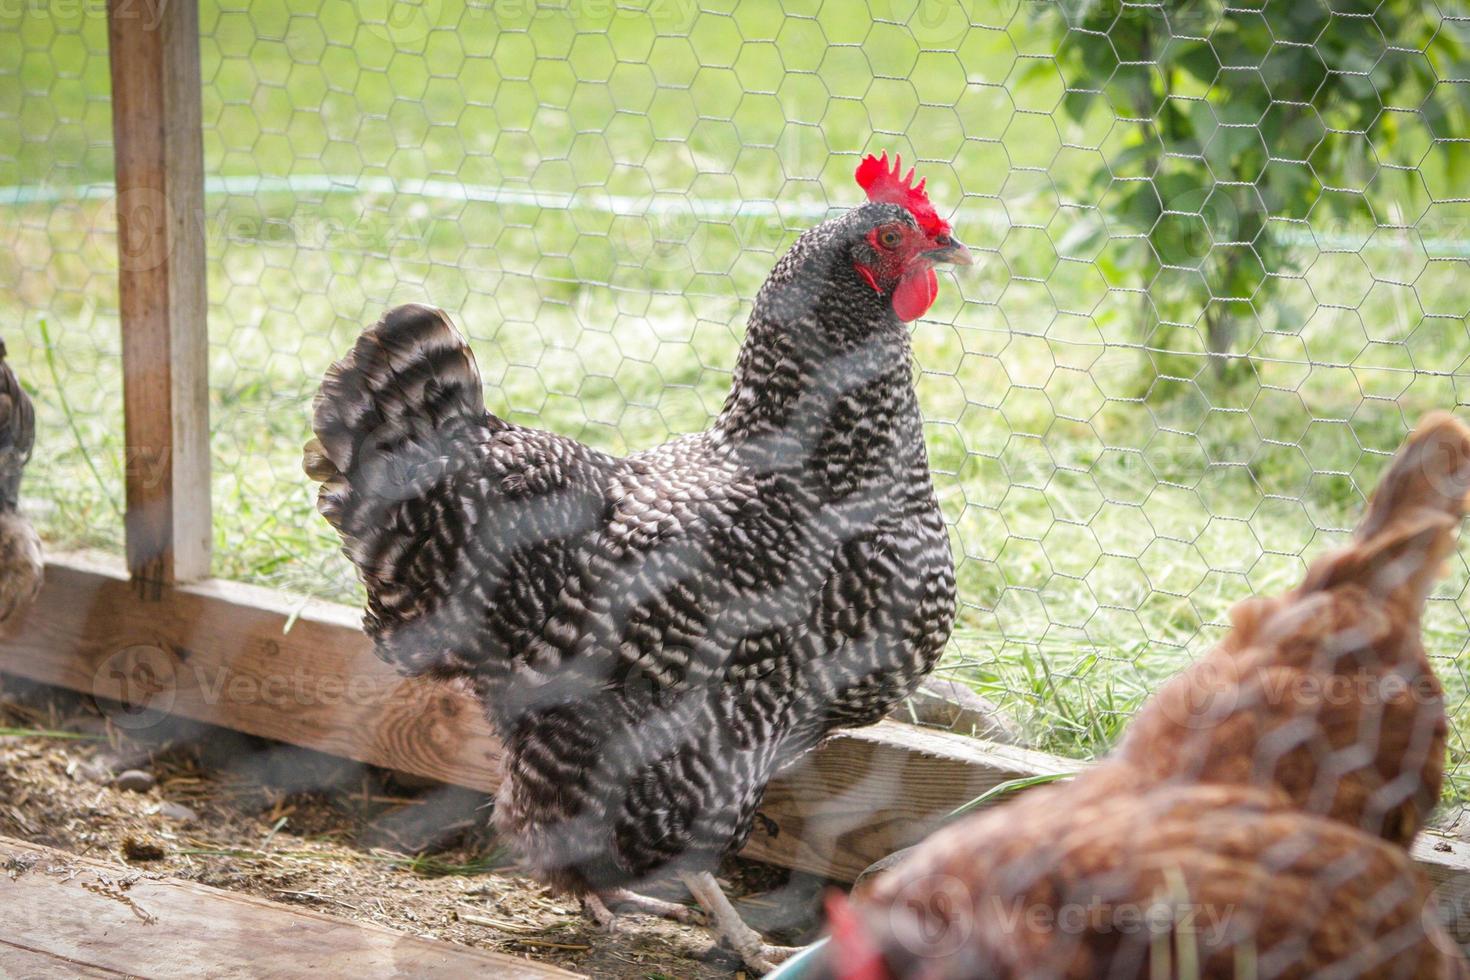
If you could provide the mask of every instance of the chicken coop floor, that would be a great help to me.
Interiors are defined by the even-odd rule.
[[[0,892],[10,913],[0,943],[0,973],[37,980],[77,976],[186,976],[197,972],[201,963],[209,963],[209,973],[216,977],[301,975],[321,971],[331,976],[407,973],[417,977],[493,976],[510,980],[567,980],[578,975],[530,960],[413,936],[373,924],[356,922],[68,853],[0,837]]]
[[[135,738],[120,730],[87,699],[0,676],[0,835],[104,861],[403,932],[550,964],[598,978],[707,978],[737,976],[739,962],[714,946],[705,930],[636,915],[620,916],[612,935],[598,929],[576,906],[518,873],[485,828],[484,798],[467,791],[399,779],[384,771],[206,726],[162,723]],[[732,861],[722,871],[748,920],[789,943],[810,938],[823,882],[751,862]]]

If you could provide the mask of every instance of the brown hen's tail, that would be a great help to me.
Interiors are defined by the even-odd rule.
[[[1418,607],[1422,604],[1434,582],[1443,572],[1443,562],[1453,549],[1460,521],[1467,512],[1467,496],[1470,492],[1470,428],[1448,412],[1435,412],[1424,417],[1398,453],[1372,496],[1367,513],[1355,531],[1352,544],[1314,566],[1303,589],[1325,588],[1351,581],[1358,582],[1378,596]]]
[[[343,537],[344,550],[362,574],[373,598],[390,606],[423,583],[410,581],[421,564],[410,557],[436,547],[435,535],[447,530],[440,521],[455,471],[487,426],[479,373],[471,350],[442,311],[412,304],[391,310],[378,323],[364,331],[348,355],[328,369],[314,402],[314,438],[305,446],[304,470],[319,483],[318,509]]]

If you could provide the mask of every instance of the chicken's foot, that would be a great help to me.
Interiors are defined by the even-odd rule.
[[[716,934],[733,948],[750,970],[763,974],[774,970],[776,966],[799,951],[800,947],[778,946],[766,943],[761,935],[745,923],[710,872],[682,873],[681,878],[709,919]]]
[[[682,904],[639,894],[625,889],[611,889],[603,892],[583,895],[581,900],[584,910],[602,930],[609,932],[615,931],[618,913],[627,910],[664,918],[684,924],[702,924],[703,918],[699,911]]]

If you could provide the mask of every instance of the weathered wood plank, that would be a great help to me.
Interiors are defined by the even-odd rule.
[[[789,769],[769,787],[761,812],[779,829],[773,837],[759,822],[744,856],[850,882],[880,857],[919,841],[956,808],[1008,780],[1045,773],[1074,771],[1078,764],[1040,753],[955,734],[886,722],[839,735]]]
[[[499,781],[500,748],[473,699],[455,686],[401,678],[374,657],[352,608],[313,601],[298,609],[276,592],[217,580],[165,589],[156,602],[138,598],[117,561],[72,555],[52,557],[42,595],[0,644],[0,671],[129,703],[131,710],[114,714],[121,727],[142,727],[169,713],[484,791],[494,791]],[[834,738],[773,781],[762,809],[777,833],[758,826],[745,855],[847,881],[886,854],[920,840],[955,808],[1007,779],[1076,770],[1074,761],[958,735],[886,722]],[[1414,852],[1437,882],[1462,881],[1470,894],[1470,848],[1425,835]]]
[[[6,976],[21,977],[27,980],[91,980],[95,978],[121,978],[129,975],[112,970],[74,962],[68,958],[22,947],[14,941],[0,940],[0,969],[4,970]]]
[[[197,0],[108,0],[108,21],[115,153],[126,458],[126,525],[129,566],[144,592],[155,594],[163,582],[194,580],[208,575],[210,537],[204,212],[198,12]]]
[[[284,628],[295,610],[276,593],[233,583],[212,581],[163,590],[158,599],[139,599],[118,563],[77,558],[48,562],[46,585],[19,627],[4,644],[0,662],[9,673],[127,703],[130,710],[114,712],[114,722],[134,731],[172,714],[482,790],[498,784],[499,748],[474,701],[453,686],[404,679],[378,661],[358,627],[359,614],[343,606],[312,603],[300,609],[288,633]]]
[[[0,935],[0,976],[115,976],[170,977],[197,976],[203,968],[213,977],[335,976],[409,975],[431,977],[493,976],[519,980],[576,976],[559,969],[492,952],[410,936],[376,924],[356,922],[177,879],[141,874],[135,871],[0,836],[0,907],[5,908],[6,928]]]
[[[1456,935],[1462,941],[1470,938],[1470,920],[1465,915],[1470,912],[1470,905],[1464,901],[1470,897],[1470,843],[1452,837],[1426,832],[1417,837],[1411,849],[1411,856],[1424,868],[1435,885],[1449,885],[1453,887],[1453,895],[1459,902],[1459,918],[1465,920],[1456,924],[1466,932],[1464,936]]]

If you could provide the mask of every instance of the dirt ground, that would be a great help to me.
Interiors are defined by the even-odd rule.
[[[514,859],[488,830],[488,798],[466,790],[398,777],[389,772],[217,728],[182,722],[150,728],[144,741],[118,729],[91,700],[0,676],[0,834],[352,919],[376,922],[405,932],[525,957],[600,978],[707,978],[741,976],[740,963],[701,928],[635,914],[620,915],[610,935],[583,914],[576,901],[554,895],[514,869]],[[734,859],[721,872],[747,921],[786,943],[812,939],[823,881]],[[665,890],[660,897],[687,901],[687,894]]]

